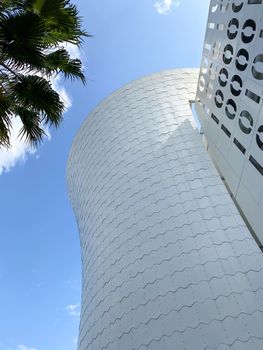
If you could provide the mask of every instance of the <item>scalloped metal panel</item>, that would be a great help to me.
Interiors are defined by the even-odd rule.
[[[196,100],[196,108],[202,122],[203,128],[209,147],[209,152],[251,226],[263,244],[263,109],[262,105],[263,89],[263,4],[262,0],[212,0],[210,7]]]
[[[178,69],[149,76],[126,85],[102,102],[90,115],[79,131],[71,150],[68,165],[68,184],[70,197],[77,219],[81,242],[83,278],[80,328],[78,350],[263,350],[263,256],[247,229],[202,144],[201,136],[194,127],[189,101],[194,99],[199,72],[195,70]]]

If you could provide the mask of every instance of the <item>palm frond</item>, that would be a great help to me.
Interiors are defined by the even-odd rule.
[[[23,139],[32,146],[36,146],[43,138],[46,135],[45,132],[41,126],[41,119],[40,115],[36,112],[27,108],[22,107],[18,107],[17,109],[16,107],[16,114],[19,115],[23,125],[19,132],[18,138],[19,137],[21,138],[19,139]]]
[[[28,105],[32,111],[36,112],[41,113],[43,121],[57,127],[61,122],[63,118],[62,116],[64,109],[64,105],[60,98],[58,93],[52,88],[51,84],[47,80],[42,77],[37,76],[21,76],[20,81],[15,81],[10,83],[10,91],[12,96],[19,106],[23,106],[25,109]]]
[[[22,13],[9,14],[6,15],[4,20],[0,21],[0,46],[2,55],[1,60],[7,62],[13,69],[24,69],[25,66],[29,66],[33,69],[42,66],[43,62],[43,37],[45,33],[45,27],[43,22],[36,14]]]
[[[79,79],[85,84],[85,78],[81,61],[77,59],[71,59],[67,50],[63,47],[62,42],[70,43],[80,46],[85,36],[89,36],[86,31],[82,29],[82,20],[78,13],[77,7],[68,0],[0,0],[0,145],[8,147],[10,142],[10,133],[13,117],[20,115],[23,126],[20,132],[20,137],[32,144],[37,144],[44,137],[43,122],[58,127],[63,118],[64,104],[60,99],[59,94],[53,89],[49,80],[55,74],[61,74],[67,79]]]
[[[13,104],[11,99],[6,95],[2,87],[0,87],[0,147],[2,146],[9,147],[10,145],[10,130],[11,126],[12,106]]]
[[[54,72],[63,74],[65,78],[70,78],[71,80],[76,79],[81,79],[84,85],[85,83],[85,76],[82,70],[82,64],[80,60],[78,59],[71,59],[67,50],[63,49],[59,49],[45,56],[45,62],[46,72],[51,74]]]
[[[12,109],[13,103],[12,99],[8,96],[6,94],[2,88],[0,86],[0,117],[6,125],[6,126],[10,127],[11,126],[11,122],[10,118],[12,114]]]
[[[46,33],[45,39],[46,43],[50,45],[58,43],[65,41],[79,46],[83,42],[83,38],[89,36],[87,32],[82,29],[82,20],[75,5],[70,4],[70,2],[66,0],[27,0],[26,5],[27,9],[37,14],[44,19],[47,28]]]
[[[0,150],[2,146],[3,147],[8,148],[10,147],[10,129],[6,124],[2,118],[0,116]]]
[[[1,0],[0,5],[0,10],[1,12],[5,11],[9,11],[20,10],[22,9],[24,5],[24,1],[22,0]]]

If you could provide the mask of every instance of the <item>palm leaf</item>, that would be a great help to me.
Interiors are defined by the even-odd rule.
[[[6,124],[2,118],[0,116],[0,149],[2,145],[4,148],[9,148],[10,146],[10,129]]]
[[[22,0],[1,0],[0,5],[0,11],[7,11],[16,10],[20,10],[22,9],[24,5],[24,1]]]
[[[56,91],[52,89],[50,82],[43,78],[38,76],[21,76],[20,81],[10,82],[10,89],[12,96],[18,105],[25,108],[29,107],[31,111],[32,110],[42,115],[42,120],[46,123],[48,123],[57,127],[61,122],[63,118],[62,114],[64,110],[64,104],[60,99],[59,95]]]
[[[18,107],[17,109],[16,107],[16,114],[19,115],[23,125],[19,132],[19,135],[20,139],[25,139],[26,142],[33,146],[36,146],[43,138],[46,135],[44,130],[41,127],[41,118],[38,113],[34,111],[27,108],[22,107]]]
[[[80,60],[78,59],[71,59],[67,50],[63,49],[59,49],[45,56],[45,67],[47,74],[57,73],[61,73],[63,74],[65,78],[76,79],[81,79],[81,80],[85,85],[85,78],[84,74],[82,70],[82,64]]]
[[[3,89],[1,87],[0,90],[0,147],[2,146],[9,147],[10,145],[10,130],[11,126],[12,106],[13,104],[10,98],[5,94]]]
[[[26,0],[26,9],[32,11],[37,14],[44,19],[47,28],[46,33],[45,40],[48,45],[59,43],[65,41],[79,46],[82,42],[83,38],[84,37],[89,35],[85,31],[81,29],[81,19],[79,16],[78,11],[75,5],[70,4],[70,2],[66,0]]]
[[[7,61],[12,68],[18,69],[22,69],[29,65],[33,69],[42,66],[44,57],[43,50],[43,38],[45,31],[45,27],[43,22],[38,15],[26,13],[14,13],[5,15],[5,19],[0,22],[0,45],[2,53],[1,60]]]
[[[34,144],[38,143],[44,136],[43,123],[56,126],[60,124],[63,118],[64,105],[58,94],[52,87],[48,79],[55,74],[62,74],[65,78],[79,79],[85,84],[85,79],[81,61],[77,59],[71,59],[66,49],[61,44],[65,42],[80,46],[84,37],[89,35],[81,27],[82,21],[75,6],[71,4],[70,0],[0,0],[0,145],[9,146],[10,138],[10,131],[12,127],[12,117],[19,115],[23,124],[19,135],[28,142]]]

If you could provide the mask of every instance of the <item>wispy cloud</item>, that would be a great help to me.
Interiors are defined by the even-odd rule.
[[[82,62],[84,59],[84,58],[80,50],[76,45],[69,43],[64,43],[63,45],[68,52],[71,57],[74,58],[80,59]]]
[[[157,12],[162,15],[165,15],[170,13],[173,7],[178,7],[180,4],[180,0],[161,0],[156,2],[155,2],[154,6]]]
[[[78,304],[74,304],[68,305],[66,308],[67,313],[68,311],[68,315],[73,316],[79,317],[80,315],[80,303],[76,303]]]
[[[33,347],[29,347],[21,344],[17,346],[17,349],[20,350],[37,350],[37,349]]]
[[[12,145],[10,149],[6,149],[4,148],[0,150],[0,174],[3,172],[8,172],[13,167],[17,164],[21,164],[24,163],[28,155],[32,155],[36,152],[33,148],[23,142],[18,136],[20,130],[23,125],[18,117],[14,117],[12,123],[13,123],[13,127],[10,138],[11,144]]]
[[[22,124],[19,117],[13,117],[13,128],[11,132],[10,140],[11,146],[9,149],[0,148],[0,174],[10,171],[14,167],[19,164],[23,164],[29,156],[36,153],[36,150],[31,147],[23,142],[18,136],[20,130],[22,126]],[[60,76],[51,78],[51,83],[53,87],[59,94],[67,109],[71,107],[72,103],[72,99],[68,93],[65,89],[63,85],[63,80]],[[70,44],[65,44],[65,48],[67,49],[69,53],[72,58],[80,58],[82,61],[82,57],[79,48],[74,45]],[[47,135],[46,140],[51,138],[48,128],[44,128]]]

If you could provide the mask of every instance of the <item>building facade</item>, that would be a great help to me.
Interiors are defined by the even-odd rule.
[[[202,142],[202,137],[195,126],[190,104],[195,98],[199,71],[190,69],[177,69],[146,77],[126,85],[102,102],[90,115],[81,128],[73,144],[69,157],[67,173],[69,194],[78,223],[81,245],[83,282],[81,315],[78,350],[263,350],[263,256],[240,215]],[[210,134],[203,125],[208,140]],[[209,118],[204,115],[202,120]]]
[[[219,1],[213,0],[211,2],[197,94],[196,103],[196,108],[199,114],[208,145],[208,150],[231,193],[261,244],[263,243],[263,111],[262,107],[263,95],[263,4],[262,0],[233,1],[223,0]]]

